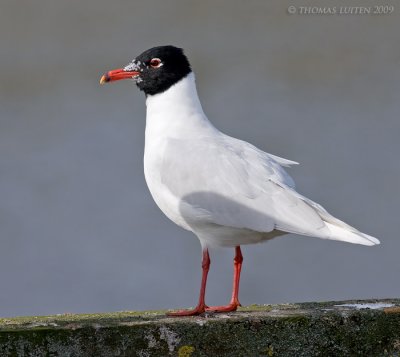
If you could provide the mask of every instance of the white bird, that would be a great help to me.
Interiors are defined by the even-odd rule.
[[[378,239],[363,233],[331,215],[320,205],[296,192],[293,180],[281,166],[288,167],[297,163],[265,152],[244,141],[225,135],[213,126],[204,113],[197,94],[194,75],[188,60],[182,49],[171,46],[162,46],[149,49],[134,59],[124,68],[110,71],[101,78],[100,83],[132,78],[146,95],[146,121],[144,167],[145,178],[153,199],[168,218],[181,227],[194,233],[200,240],[203,254],[201,291],[198,304],[194,309],[171,312],[171,316],[186,316],[199,314],[205,311],[235,311],[240,304],[238,298],[240,274],[243,259],[239,245],[258,243],[284,234],[291,233],[370,246],[380,243]],[[208,248],[214,246],[235,247],[233,292],[230,303],[225,306],[208,307],[205,303],[205,291],[210,262]]]

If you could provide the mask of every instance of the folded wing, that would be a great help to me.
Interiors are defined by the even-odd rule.
[[[275,230],[366,245],[380,244],[377,239],[362,233],[331,215],[321,206],[294,191],[294,182],[281,165],[289,166],[298,163],[266,153],[247,143],[221,134],[218,138],[187,140],[171,139],[167,145],[162,166],[162,184],[183,203],[182,207],[187,207],[181,213],[190,224],[207,222],[218,225],[252,230],[258,232],[271,232]]]

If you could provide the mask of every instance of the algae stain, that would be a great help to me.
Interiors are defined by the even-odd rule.
[[[195,350],[196,349],[192,346],[185,345],[185,346],[180,347],[178,351],[178,357],[190,357],[191,355]]]
[[[264,356],[273,357],[274,355],[274,349],[272,345],[269,345],[268,348],[264,349],[260,355],[260,356]]]

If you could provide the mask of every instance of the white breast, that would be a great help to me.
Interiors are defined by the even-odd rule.
[[[179,207],[180,202],[180,198],[171,193],[162,181],[160,173],[164,161],[169,159],[165,157],[167,146],[170,140],[178,139],[182,138],[189,139],[196,136],[207,135],[217,131],[208,120],[204,114],[196,90],[194,73],[190,74],[174,85],[165,92],[148,97],[146,101],[147,110],[146,117],[146,128],[144,162],[144,170],[145,178],[153,199],[166,216],[179,226],[186,229],[191,230],[181,215]]]

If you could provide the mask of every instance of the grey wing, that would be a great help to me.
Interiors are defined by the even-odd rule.
[[[294,164],[294,162],[265,153],[251,145],[242,141],[224,136],[217,141],[213,139],[185,140],[170,140],[166,149],[162,166],[162,182],[165,186],[174,196],[179,198],[182,216],[191,224],[208,222],[219,225],[237,228],[243,228],[261,232],[269,232],[277,230],[308,235],[323,235],[328,233],[324,223],[318,213],[293,190],[294,184],[292,179],[279,164]]]

